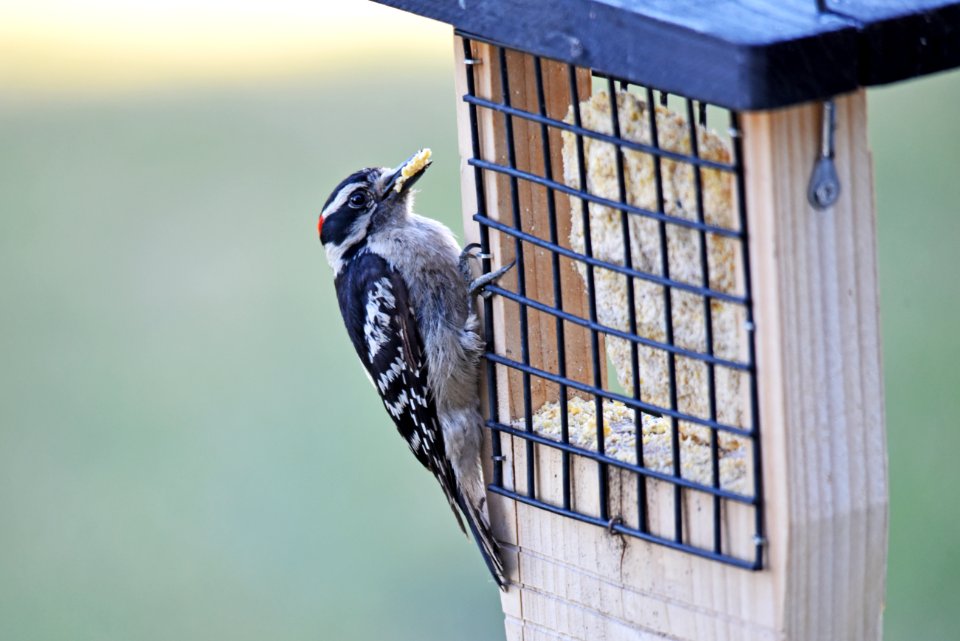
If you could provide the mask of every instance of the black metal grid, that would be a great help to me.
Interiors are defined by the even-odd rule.
[[[547,116],[541,58],[528,54],[535,73],[536,112],[512,105],[507,48],[458,31],[463,40],[468,94],[462,97],[469,109],[477,210],[473,218],[479,224],[482,251],[489,254],[492,234],[500,234],[502,243],[511,243],[516,255],[516,291],[497,284],[488,290],[519,307],[520,358],[494,351],[493,299],[485,299],[486,377],[489,405],[487,427],[493,431],[493,475],[488,489],[515,500],[624,534],[751,570],[763,567],[763,522],[754,337],[739,114],[619,79],[595,74],[593,82],[609,93],[612,134],[586,128],[581,118],[576,66],[567,64],[572,122]],[[630,217],[638,216],[657,221],[660,247],[660,271],[643,271],[633,266],[630,249],[625,249],[622,265],[595,258],[591,242],[590,202],[619,210],[624,248],[630,248]],[[679,104],[689,127],[690,154],[659,147],[655,109],[647,109],[650,145],[621,137],[615,90],[637,92],[647,105]],[[619,401],[634,410],[636,464],[610,456],[604,451],[603,400]],[[721,488],[718,437],[721,432],[749,441],[753,492],[745,494]],[[738,210],[736,229],[712,224],[705,219],[702,174],[706,168],[732,175]],[[619,197],[615,200],[588,192],[584,151],[585,137],[615,145]],[[711,301],[740,306],[745,323],[745,359],[724,358],[714,353]],[[675,343],[673,334],[672,291],[680,291],[701,297],[704,311],[705,351],[693,350]],[[710,416],[689,415],[677,408],[676,358],[680,357],[706,364]],[[696,220],[666,213],[662,172],[665,159],[693,167],[696,187]],[[625,277],[629,327],[625,330],[603,325],[598,318],[595,276],[596,269],[609,269]],[[699,236],[700,284],[671,279],[667,229],[673,226],[696,230]],[[712,483],[702,484],[682,476],[680,421],[708,429]],[[636,278],[662,286],[666,336],[662,341],[638,335],[633,284]],[[656,183],[656,209],[644,209],[628,202],[624,165],[624,149],[652,156]],[[718,421],[715,373],[717,367],[740,372],[750,393],[743,424],[735,425]],[[737,294],[710,287],[708,236],[737,242],[742,274]],[[666,472],[644,467],[642,414],[661,416],[670,421],[673,468]],[[668,362],[670,404],[656,405],[643,400],[638,346],[662,351]],[[531,364],[528,332],[530,311],[551,316],[555,320],[557,371],[547,371]],[[633,387],[623,393],[604,388],[601,372],[607,367],[601,336],[629,340]],[[556,387],[560,401],[560,440],[540,434],[533,427],[532,381],[538,379]],[[722,536],[725,504],[743,504],[755,514],[751,556],[733,554]],[[595,403],[596,449],[582,448],[569,440],[568,394],[588,395]],[[718,114],[726,114],[733,162],[721,163],[699,157],[696,130]],[[595,515],[578,510],[572,499],[571,464],[575,457],[596,463],[599,509]],[[580,190],[555,177],[549,133],[556,129],[576,136]],[[684,526],[683,493],[698,493],[710,497],[712,532],[710,545],[694,544]],[[564,336],[568,324],[589,330],[592,380],[586,382],[569,377]],[[550,251],[553,290],[550,302],[527,296],[524,254],[534,249]],[[559,450],[562,462],[561,501],[544,500],[536,482],[535,453],[537,446]],[[647,480],[669,483],[673,488],[673,533],[655,532],[648,527]],[[522,427],[498,415],[497,367],[518,371],[523,393]],[[590,310],[586,318],[565,311],[560,276],[562,259],[580,262]],[[618,514],[611,514],[609,490],[611,468],[636,477],[637,519],[627,524]],[[539,174],[517,165],[514,128],[516,119],[539,125],[543,173]],[[485,99],[477,94],[474,67],[486,61],[472,60],[471,41],[490,43],[499,73],[500,95]],[[557,199],[577,196],[584,233],[584,251],[580,253],[563,244],[558,231]],[[522,439],[526,449],[525,493],[505,486],[501,433]],[[547,230],[524,231],[519,185],[526,183],[545,189],[549,224]],[[485,109],[501,120],[506,157],[491,161],[481,154],[480,114]],[[510,211],[493,218],[487,205],[485,183],[493,175],[509,182]],[[490,259],[483,259],[484,271],[491,270]]]

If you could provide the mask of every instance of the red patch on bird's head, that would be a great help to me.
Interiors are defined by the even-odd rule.
[[[324,218],[321,214],[321,216],[319,216],[317,227],[318,235],[319,238],[322,234],[322,228],[324,220]]]

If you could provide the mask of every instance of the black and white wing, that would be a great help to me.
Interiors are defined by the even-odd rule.
[[[417,459],[436,476],[462,530],[464,526],[457,508],[458,493],[454,474],[447,456],[434,398],[428,383],[428,364],[414,311],[411,307],[407,288],[401,277],[378,255],[364,253],[355,257],[337,277],[336,289],[341,310],[350,338],[386,409]]]

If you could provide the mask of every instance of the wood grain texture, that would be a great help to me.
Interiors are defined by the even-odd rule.
[[[552,258],[550,251],[528,244],[518,245],[512,236],[490,231],[496,267],[516,258],[518,250],[524,253],[517,267],[500,280],[503,286],[520,294],[517,272],[522,261],[524,267],[525,295],[544,304],[554,305]],[[516,185],[522,231],[545,239],[549,238],[548,198],[552,198],[556,211],[559,244],[569,247],[569,200],[565,195],[551,196],[543,188],[521,180]],[[554,373],[560,372],[555,317],[529,308],[526,313],[529,363],[534,367]],[[512,118],[514,161],[517,168],[528,173],[545,175],[540,125],[521,118]],[[508,51],[506,58],[512,106],[532,113],[538,110],[532,57]],[[509,165],[506,122],[503,114],[478,108],[482,158],[505,166]],[[567,324],[564,328],[565,348],[567,352],[566,376],[578,381],[592,384],[594,379],[589,357],[589,333],[579,326]],[[515,227],[511,178],[501,173],[486,172],[484,178],[488,216],[493,219]],[[499,102],[502,98],[499,58],[494,47],[474,43],[475,58],[484,61],[475,67],[476,89],[479,96]],[[566,116],[569,100],[566,66],[545,62],[542,67],[547,115],[561,119]],[[520,305],[497,298],[504,325],[513,331],[497,333],[505,339],[496,346],[499,353],[518,361],[523,359],[519,328],[523,320]],[[588,316],[585,293],[571,261],[563,259],[560,268],[563,310],[579,316]],[[508,411],[502,416],[523,417],[523,384],[519,372],[510,371],[505,389],[509,395]],[[533,376],[531,383],[531,403],[533,412],[548,401],[558,399],[555,386]],[[559,179],[562,159],[559,132],[549,134],[553,172]],[[580,73],[580,91],[589,94],[589,77]],[[603,369],[600,374],[603,381],[607,371]]]
[[[886,458],[880,349],[872,167],[867,141],[865,95],[862,91],[837,99],[836,164],[843,192],[837,204],[823,213],[806,205],[806,181],[819,146],[820,106],[815,104],[780,111],[748,114],[743,119],[754,286],[768,528],[770,541],[770,568],[777,576],[781,627],[789,639],[880,639],[886,564],[887,526]]]
[[[529,309],[526,318],[528,333],[528,359],[532,366],[584,382],[594,382],[589,332],[568,323],[563,326],[563,344],[567,358],[564,370],[558,361],[558,333],[554,317]],[[478,210],[474,168],[466,162],[473,156],[469,111],[461,96],[467,94],[462,38],[455,37],[457,111],[465,242],[479,242],[479,228],[473,217]],[[554,305],[552,256],[548,251],[528,245],[522,248],[527,296],[545,304]],[[518,361],[523,360],[520,336],[521,310],[518,304],[496,297],[493,306],[495,333],[494,351]],[[516,166],[524,171],[545,175],[540,125],[514,118],[512,123]],[[519,584],[519,565],[515,560],[517,537],[515,503],[488,492],[496,538],[506,543],[508,575]],[[471,43],[472,58],[481,62],[473,68],[476,95],[496,101],[503,101],[497,48],[481,43]],[[549,222],[546,190],[521,181],[517,187],[523,231],[548,239]],[[481,158],[508,166],[506,126],[503,115],[479,108],[477,112]],[[536,112],[538,108],[532,58],[508,53],[508,80],[516,107]],[[519,371],[497,366],[498,408],[500,422],[509,423],[524,416],[524,380]],[[570,104],[566,66],[546,61],[542,67],[547,115],[563,119]],[[527,494],[527,443],[501,434],[501,451],[506,457],[503,467],[505,488]],[[511,181],[504,175],[485,172],[484,193],[489,218],[513,225]],[[546,489],[541,498],[558,503],[562,494],[560,456],[555,449],[536,447],[533,454],[558,463],[535,466],[536,485]],[[572,262],[563,260],[560,267],[562,308],[569,313],[587,317],[587,299]],[[517,245],[512,237],[492,231],[489,237],[494,269],[517,258]],[[559,388],[540,379],[530,377],[531,413],[548,401],[558,401]],[[558,226],[557,242],[569,248],[569,198],[553,196]],[[554,177],[562,176],[560,132],[550,132],[550,156]],[[502,596],[505,614],[520,619],[520,591],[515,589]],[[500,281],[503,286],[517,292],[517,266]],[[589,96],[589,75],[581,71],[578,76],[579,90]],[[492,478],[489,454],[485,458],[487,480]],[[601,385],[606,381],[606,369],[600,371]]]
[[[886,558],[886,460],[881,381],[872,180],[862,93],[839,98],[836,162],[843,189],[839,202],[828,212],[815,212],[806,202],[807,179],[819,146],[820,111],[818,104],[743,116],[752,280],[755,303],[768,554],[764,571],[750,572],[628,537],[490,494],[495,533],[506,544],[512,589],[501,597],[508,640],[670,639],[696,641],[879,639]],[[459,98],[467,92],[460,38],[455,45],[464,222],[467,242],[477,241],[474,169],[465,163],[472,155],[468,108]],[[560,504],[561,456],[554,449],[538,446],[533,451],[538,498]],[[553,320],[530,313],[530,363],[556,372],[556,332]],[[748,558],[754,515],[748,507],[723,503],[723,541],[740,546],[725,551]],[[497,352],[519,359],[518,307],[497,297],[493,306]],[[597,464],[574,456],[571,463],[574,508],[593,514],[597,509]],[[527,295],[552,304],[552,269],[548,252],[526,251]],[[479,109],[482,157],[507,164],[503,115]],[[527,446],[522,440],[501,436],[505,486],[525,493]],[[650,529],[671,535],[673,486],[651,480],[647,484]],[[636,520],[636,481],[631,474],[609,472],[610,515]],[[537,110],[529,56],[508,58],[512,103],[521,108]],[[474,43],[472,56],[483,61],[474,69],[478,95],[499,101],[499,71],[495,48]],[[546,194],[540,188],[520,187],[523,230],[546,238]],[[503,422],[522,417],[522,379],[498,366],[499,413]],[[509,180],[486,173],[484,184],[489,217],[513,224]],[[569,376],[591,382],[589,333],[566,331]],[[540,159],[539,127],[515,122],[516,158],[534,172]],[[563,117],[569,104],[564,68],[544,69],[551,115]],[[562,277],[565,309],[586,317],[582,279],[566,264]],[[683,507],[687,524],[701,522],[710,510],[710,499],[685,490]],[[496,265],[513,259],[513,239],[490,233]],[[553,384],[532,386],[534,411],[544,401],[558,398]],[[560,175],[559,142],[552,143],[555,175]],[[515,288],[515,275],[505,279],[504,287]],[[694,531],[693,542],[709,543]]]
[[[462,214],[465,244],[480,242],[480,229],[472,219],[478,209],[474,168],[466,163],[473,155],[469,107],[462,99],[468,92],[464,61],[464,51],[462,38],[454,37],[455,79],[455,104],[457,116],[460,165]],[[492,528],[495,538],[502,543],[503,560],[508,577],[516,574],[518,564],[516,558],[517,543],[516,524],[516,506],[514,502],[501,496],[487,492],[487,498]],[[485,429],[482,461],[485,480],[488,484],[493,477],[492,452],[492,438],[499,438],[501,451],[510,452],[513,448],[513,438],[508,435],[493,436],[491,432]],[[515,591],[501,592],[501,604],[506,617],[520,617],[519,593]],[[486,400],[491,392],[486,386],[486,376],[481,376],[482,409],[486,413],[488,405]],[[512,483],[512,466],[503,465],[504,483]],[[510,407],[501,402],[498,410],[501,414]],[[495,256],[500,256],[497,245],[491,249]],[[510,627],[507,626],[508,637],[512,639]],[[497,385],[503,385],[507,381],[501,380]],[[498,376],[503,379],[502,372],[498,372]],[[478,311],[482,312],[482,304]]]
[[[532,366],[590,384],[595,381],[590,357],[591,349],[590,334],[581,327],[567,323],[563,327],[563,344],[567,359],[563,368],[558,360],[558,335],[556,321],[552,316],[529,309],[527,316],[529,362]],[[478,211],[473,168],[466,161],[473,156],[468,106],[460,100],[467,91],[462,39],[455,36],[457,105],[461,163],[461,185],[466,242],[479,241],[479,229],[472,216]],[[557,243],[569,248],[570,206],[567,196],[552,196],[545,189],[520,181],[517,188],[523,231],[549,239],[548,198],[552,198],[557,222]],[[554,275],[551,253],[529,245],[522,247],[527,297],[554,306]],[[515,166],[525,171],[546,176],[540,125],[516,118],[512,120]],[[497,297],[492,305],[496,330],[495,351],[518,361],[522,359],[519,330],[521,311],[519,305]],[[538,111],[534,64],[530,56],[507,53],[507,68],[513,106],[534,112]],[[504,99],[500,79],[500,61],[496,48],[482,43],[471,43],[472,58],[481,62],[473,68],[476,95],[499,102]],[[508,165],[506,125],[503,115],[484,109],[477,109],[481,157],[502,165]],[[562,467],[559,451],[535,446],[535,476],[540,498],[560,505],[562,498]],[[565,118],[570,102],[567,66],[545,61],[541,67],[547,116]],[[492,512],[498,514],[500,522],[493,525],[498,538],[508,544],[510,580],[521,585],[520,564],[515,560],[518,524],[515,503],[490,494]],[[516,371],[497,366],[499,419],[505,423],[524,418],[523,376]],[[528,449],[526,442],[501,435],[501,446],[504,456],[504,487],[522,493],[528,493],[526,476]],[[487,171],[483,179],[487,214],[493,219],[514,225],[510,179]],[[573,263],[565,259],[560,264],[562,310],[583,317],[588,316],[586,295]],[[491,231],[490,244],[495,268],[516,258],[517,245],[511,237]],[[519,589],[514,588],[502,597],[509,636],[513,639],[522,618]],[[532,413],[546,402],[559,400],[559,387],[533,377],[530,381]],[[553,178],[562,179],[562,145],[558,131],[548,133]],[[590,95],[589,73],[578,71],[578,90],[584,98]],[[516,268],[501,281],[503,286],[518,292]],[[601,385],[606,383],[605,366],[599,373]]]

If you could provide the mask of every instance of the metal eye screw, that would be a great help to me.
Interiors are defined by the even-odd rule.
[[[814,164],[808,188],[808,200],[813,207],[819,210],[824,210],[835,204],[839,197],[841,189],[834,162],[835,104],[833,100],[823,102],[820,155]]]

